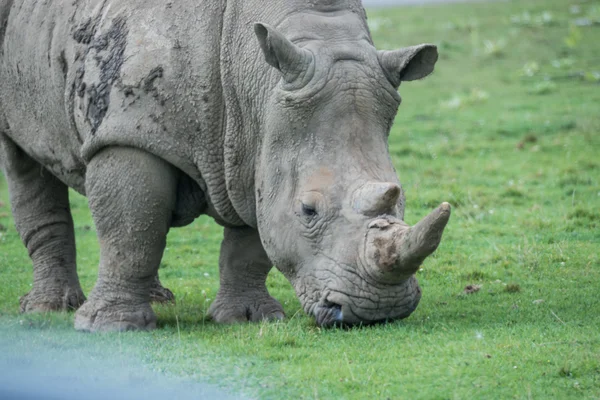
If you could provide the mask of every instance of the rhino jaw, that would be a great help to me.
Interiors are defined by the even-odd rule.
[[[340,291],[340,286],[334,283],[322,291],[321,299],[311,304],[304,304],[305,311],[315,319],[316,324],[324,328],[333,327],[347,327],[359,325],[369,325],[388,322],[408,317],[417,307],[421,298],[421,290],[415,277],[411,277],[397,285],[382,285],[374,286],[364,280],[362,284],[371,288],[377,295],[368,300],[362,295],[355,296],[351,293],[347,293],[345,289]]]

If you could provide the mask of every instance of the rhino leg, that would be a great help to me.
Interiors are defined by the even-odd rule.
[[[158,273],[154,278],[153,282],[150,289],[150,298],[151,302],[156,303],[175,303],[175,297],[171,290],[163,286],[160,281]]]
[[[253,321],[260,321],[266,319],[284,319],[283,309],[280,303],[269,295],[265,283],[272,264],[262,246],[258,232],[251,228],[224,228],[224,239],[222,243],[219,263],[220,275],[220,287],[215,300],[210,307],[208,313],[218,323],[231,323]]]
[[[164,250],[176,199],[177,170],[165,161],[151,154],[134,148],[115,147],[104,149],[89,162],[86,178],[86,189],[100,244],[100,262],[98,280],[87,301],[77,312],[75,318],[75,328],[84,331],[115,331],[152,329],[156,327],[156,317],[150,305],[150,290],[154,282]]]
[[[21,312],[41,312],[69,310],[78,308],[85,300],[76,271],[76,255],[73,222],[70,210],[67,186],[46,170],[37,162],[30,157],[2,132],[0,132],[0,158],[8,183],[12,208],[16,227],[33,263],[33,288],[20,299]]]

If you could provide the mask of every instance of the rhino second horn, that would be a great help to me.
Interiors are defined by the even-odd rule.
[[[375,216],[385,214],[395,214],[394,209],[396,207],[401,191],[400,186],[394,183],[380,182],[371,182],[364,185],[356,191],[354,196],[353,207],[356,211],[364,215],[371,216]]]

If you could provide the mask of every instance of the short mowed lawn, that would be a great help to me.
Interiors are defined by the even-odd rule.
[[[384,325],[343,329],[321,329],[304,314],[290,284],[274,269],[268,278],[268,289],[284,306],[288,317],[284,322],[218,326],[204,317],[218,289],[218,257],[222,228],[203,216],[187,227],[172,230],[160,271],[163,283],[177,295],[177,305],[155,306],[159,327],[155,332],[85,335],[72,330],[73,313],[53,315],[19,315],[19,297],[29,290],[32,280],[31,263],[11,220],[6,181],[0,179],[0,330],[5,339],[49,347],[76,345],[82,350],[79,362],[86,362],[85,348],[103,349],[94,355],[126,353],[138,360],[140,368],[183,379],[214,382],[235,393],[261,398],[421,398],[425,399],[504,398],[600,398],[600,2],[580,0],[524,0],[503,2],[443,5],[369,10],[369,22],[378,48],[389,49],[426,42],[437,43],[441,55],[434,74],[423,81],[404,83],[399,90],[404,100],[391,133],[389,149],[407,196],[406,221],[413,224],[444,200],[453,204],[453,214],[439,249],[416,274],[424,292],[420,305],[409,318]],[[98,245],[85,198],[73,193],[71,197],[77,238],[79,275],[86,294],[93,288],[98,265]]]

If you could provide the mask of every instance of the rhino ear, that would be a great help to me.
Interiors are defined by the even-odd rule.
[[[312,53],[307,50],[297,46],[276,30],[268,25],[257,22],[254,26],[254,30],[257,37],[267,63],[281,72],[286,82],[290,83],[294,81],[309,68],[312,58]]]
[[[379,61],[391,82],[395,87],[399,86],[401,81],[410,81],[420,79],[429,75],[433,70],[438,57],[437,46],[430,44],[423,44],[392,51],[378,51],[378,55]]]

